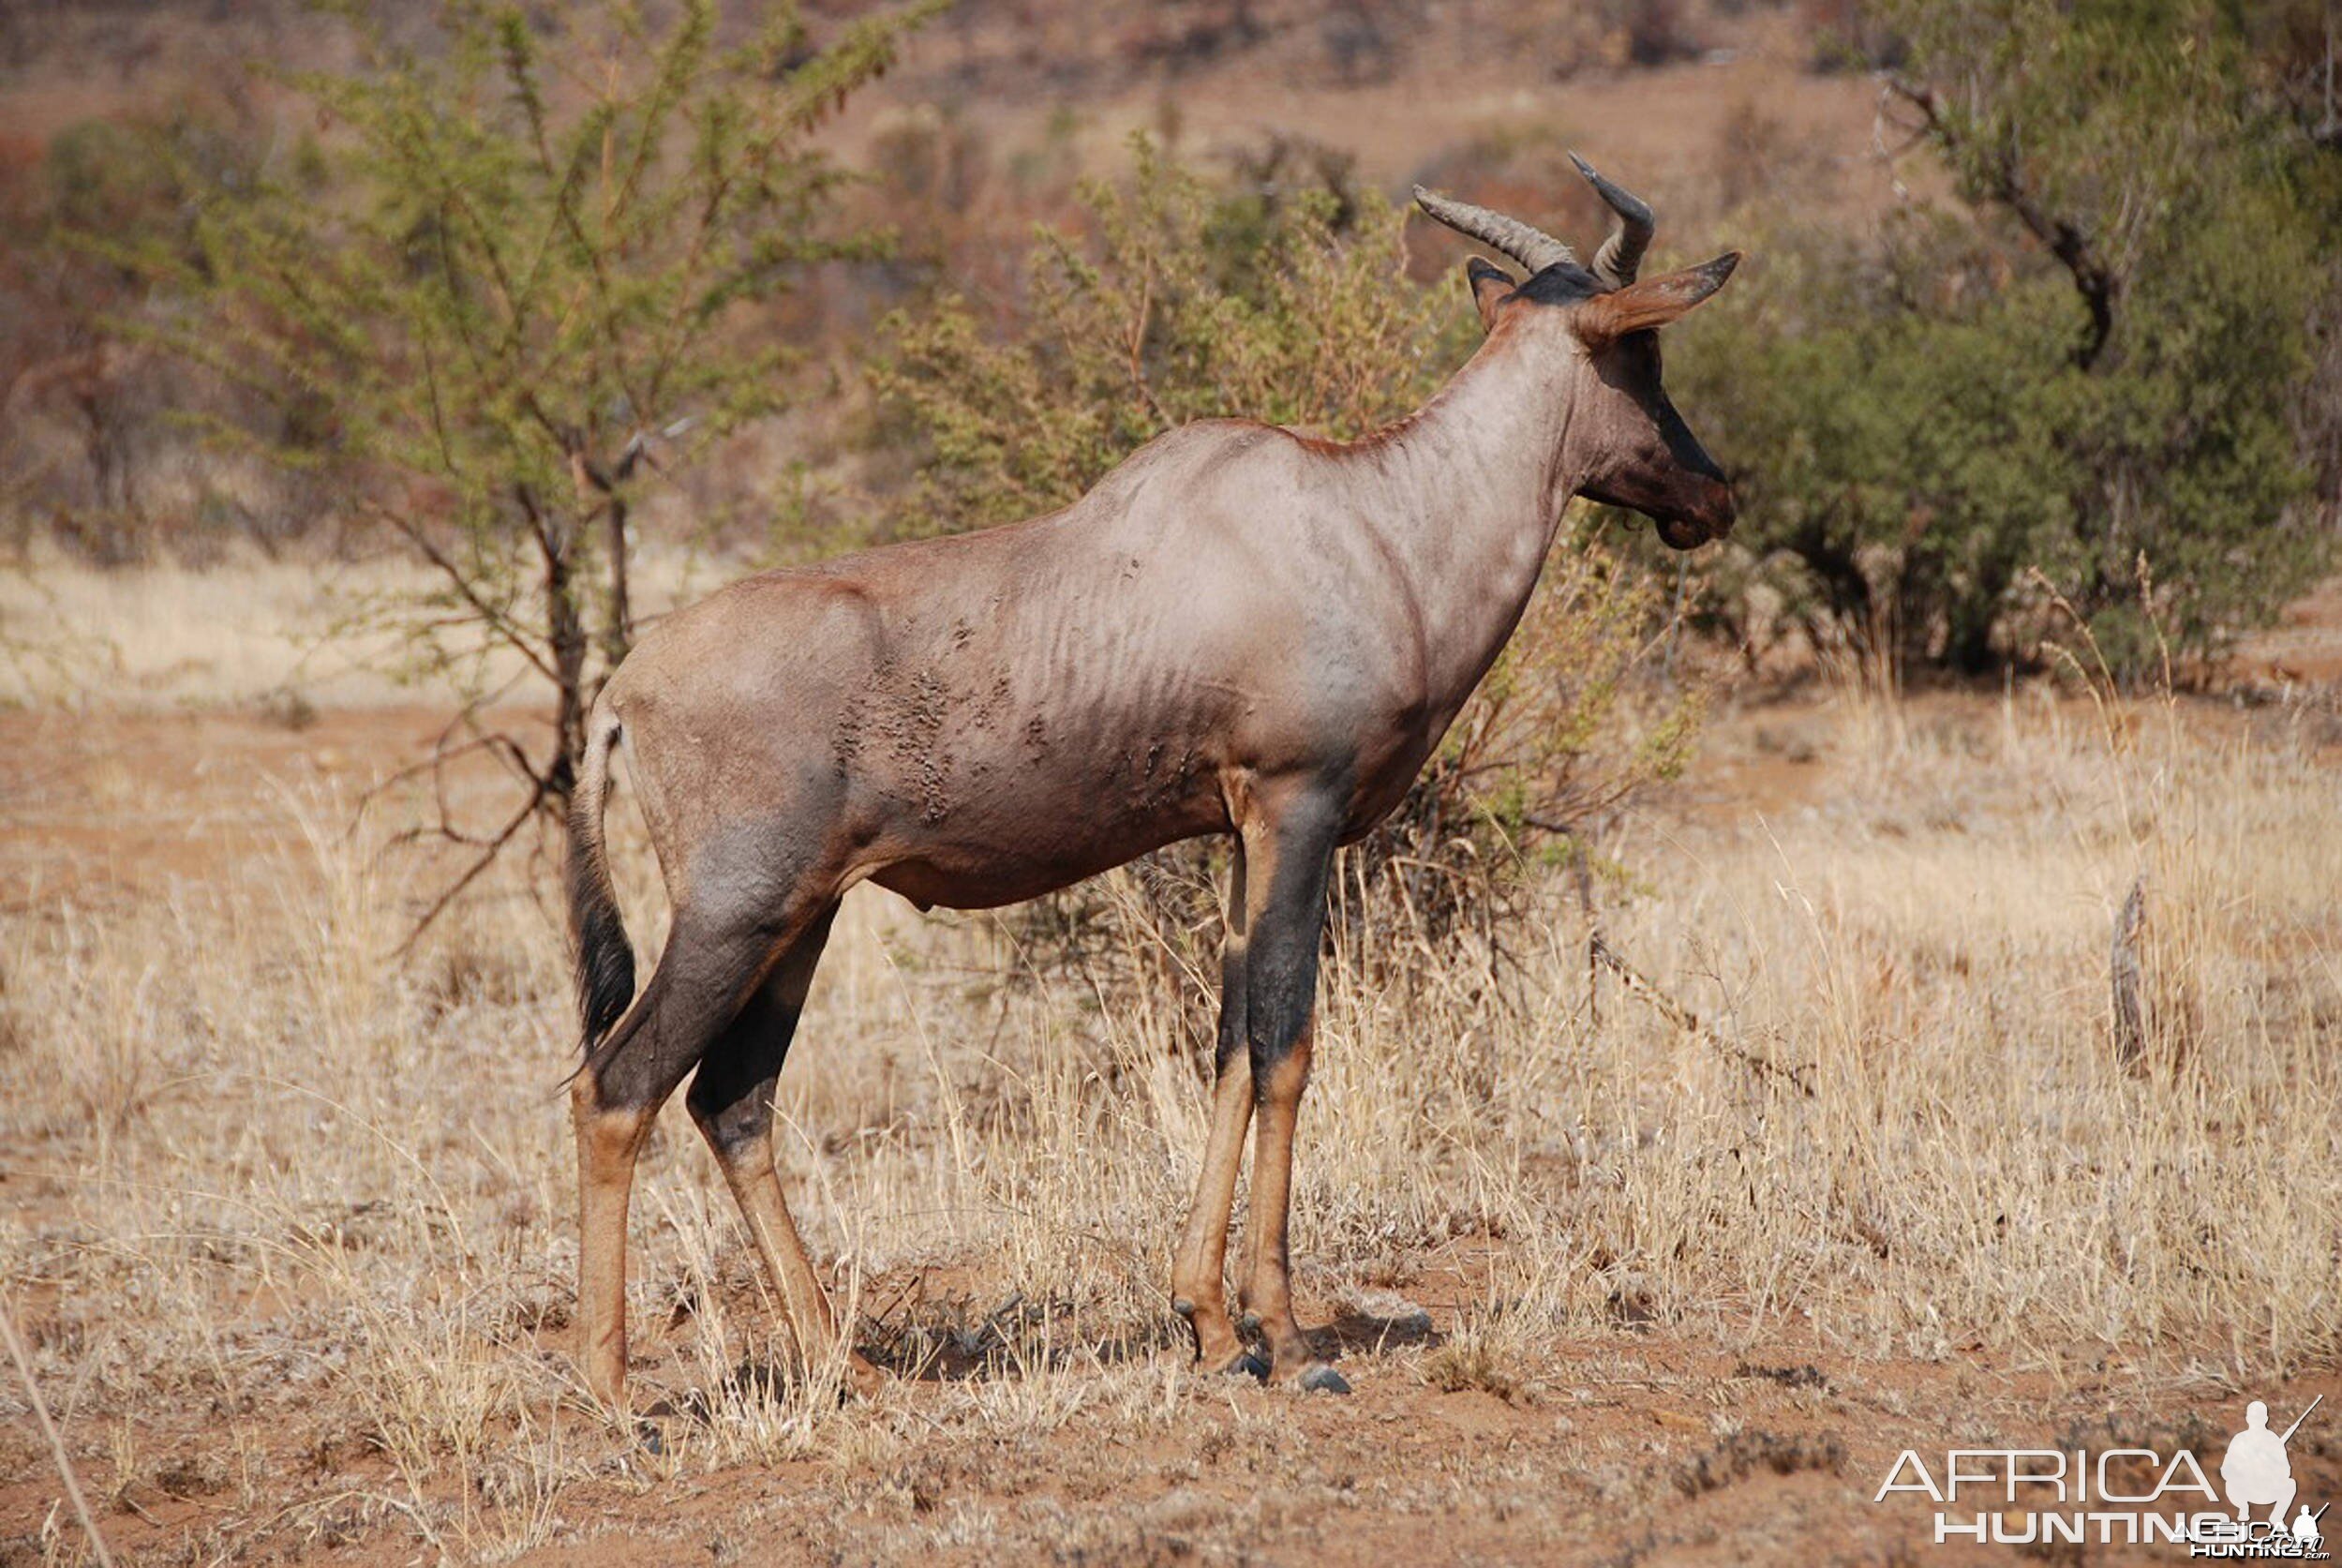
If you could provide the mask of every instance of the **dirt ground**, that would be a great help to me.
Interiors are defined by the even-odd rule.
[[[1016,1269],[976,1262],[875,1269],[861,1284],[873,1351],[914,1374],[870,1412],[843,1411],[803,1456],[726,1462],[711,1451],[710,1412],[763,1374],[753,1360],[711,1380],[687,1301],[643,1327],[635,1374],[656,1447],[603,1425],[573,1392],[488,1433],[487,1454],[411,1487],[380,1432],[330,1394],[333,1373],[239,1374],[176,1399],[126,1406],[52,1387],[113,1550],[121,1561],[402,1562],[478,1557],[586,1563],[992,1561],[1328,1563],[1455,1562],[2004,1561],[2016,1547],[1934,1544],[1924,1499],[1873,1500],[1905,1448],[1940,1474],[1947,1448],[2193,1449],[2210,1472],[2248,1396],[2265,1398],[2281,1419],[2326,1396],[2290,1450],[2304,1501],[2342,1495],[2341,1379],[2325,1360],[2245,1385],[2216,1345],[2012,1352],[1970,1341],[1913,1355],[1851,1353],[1816,1322],[1687,1327],[1658,1321],[1629,1292],[1529,1356],[1478,1354],[1469,1327],[1503,1290],[1524,1238],[1477,1234],[1396,1257],[1379,1313],[1303,1297],[1357,1392],[1343,1399],[1191,1374],[1171,1322],[1032,1359],[983,1344],[982,1324],[1021,1300]],[[0,715],[0,883],[10,920],[96,917],[176,900],[299,835],[286,799],[373,777],[429,743],[427,709],[328,710],[298,727],[252,711]],[[1668,807],[1688,821],[1723,812],[1795,813],[1825,776],[1801,736],[1830,745],[1831,715],[1809,700],[1736,712],[1716,727],[1705,785]],[[92,1199],[84,1128],[19,1116],[0,1169],[0,1203],[19,1235],[71,1231]],[[72,1561],[82,1547],[21,1399],[0,1400],[0,1563]],[[197,1310],[233,1356],[316,1337],[316,1278],[222,1264]],[[534,1280],[495,1351],[570,1379],[566,1280]],[[53,1349],[76,1305],[33,1267],[9,1283],[13,1311]],[[2073,1562],[2168,1561],[2178,1549],[2095,1544],[2021,1550]],[[447,1519],[479,1507],[527,1515],[528,1529],[492,1538],[451,1535]],[[895,1327],[958,1325],[922,1366]],[[546,1092],[537,1118],[557,1137],[559,1060],[532,1071]],[[734,1311],[760,1310],[753,1280],[735,1270],[719,1282]],[[164,1303],[82,1303],[82,1315],[154,1310]],[[369,1246],[355,1218],[338,1246]]]

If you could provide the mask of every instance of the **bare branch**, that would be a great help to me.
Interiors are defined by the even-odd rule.
[[[1812,1064],[1785,1067],[1724,1038],[1713,1028],[1703,1023],[1693,1011],[1674,1000],[1628,964],[1609,946],[1598,929],[1589,938],[1589,958],[1618,976],[1629,990],[1676,1027],[1708,1043],[1712,1048],[1761,1076],[1776,1077],[1796,1088],[1804,1098],[1813,1098],[1815,1092],[1810,1081]]]
[[[394,952],[400,959],[408,955],[431,926],[494,862],[513,838],[536,816],[553,792],[543,780],[523,806],[484,847],[464,872],[441,891]]]
[[[2090,317],[2090,326],[2073,353],[2077,366],[2089,371],[2099,363],[2112,335],[2114,304],[2121,291],[2122,278],[2105,262],[2093,239],[2070,219],[2049,212],[2027,183],[2017,146],[2010,141],[1986,154],[1944,118],[1934,88],[1890,71],[1880,75],[1884,86],[1920,112],[1923,133],[1950,152],[1969,154],[1985,194],[2005,206],[2065,266]]]
[[[555,679],[554,671],[537,650],[528,633],[480,595],[470,578],[410,519],[395,511],[373,502],[363,502],[365,509],[397,531],[448,580],[463,602],[498,635],[548,679]]]

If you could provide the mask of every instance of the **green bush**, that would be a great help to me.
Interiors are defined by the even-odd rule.
[[[276,408],[275,423],[207,419],[214,437],[294,470],[327,474],[354,520],[404,548],[430,572],[432,587],[364,605],[363,620],[397,634],[417,670],[455,679],[466,704],[448,732],[470,738],[437,758],[489,751],[521,784],[509,814],[485,830],[441,818],[440,830],[478,852],[459,888],[533,825],[557,820],[575,777],[590,700],[631,643],[631,502],[643,459],[687,462],[715,438],[785,403],[798,353],[760,327],[757,309],[817,263],[883,251],[886,235],[841,230],[831,216],[842,175],[814,135],[845,98],[888,67],[904,35],[940,8],[930,0],[860,17],[814,48],[794,8],[781,7],[746,37],[726,42],[713,0],[644,10],[622,0],[575,0],[527,7],[440,0],[434,48],[418,51],[354,11],[352,65],[291,79],[340,133],[276,172],[235,182],[189,178],[199,196],[184,246],[140,235],[112,246],[121,261],[188,306],[143,326],[147,337]],[[513,689],[491,672],[500,659],[518,665],[554,711],[549,738],[498,732],[484,712]]]
[[[1046,228],[1037,231],[1022,307],[996,330],[968,299],[950,294],[891,316],[870,379],[891,420],[887,436],[914,444],[922,455],[919,507],[897,527],[903,531],[948,531],[1026,516],[1068,503],[1147,440],[1195,418],[1238,413],[1347,440],[1418,408],[1469,351],[1474,330],[1460,293],[1416,289],[1397,270],[1402,216],[1377,195],[1346,201],[1321,187],[1275,202],[1257,194],[1216,193],[1138,137],[1128,183],[1084,182],[1079,195],[1095,231],[1093,243]]]
[[[2320,365],[2312,314],[2342,279],[2331,251],[2335,161],[2267,103],[2254,60],[2218,11],[2164,0],[1994,0],[1987,17],[1897,4],[1873,7],[1901,27],[1910,72],[1896,81],[1917,135],[1946,161],[1969,210],[1902,212],[1870,250],[1794,225],[1748,237],[1759,265],[1714,329],[1689,339],[1675,369],[1741,483],[1743,554],[1718,602],[1752,634],[1761,602],[1824,644],[1842,639],[1902,661],[1973,671],[2033,657],[2046,623],[2026,575],[2034,566],[2081,612],[2118,665],[2143,669],[2156,655],[2150,612],[2183,652],[2210,653],[2236,631],[2267,621],[2332,560],[2332,524],[2320,516],[2304,399]],[[2156,587],[2151,607],[2139,598],[2142,558]]]

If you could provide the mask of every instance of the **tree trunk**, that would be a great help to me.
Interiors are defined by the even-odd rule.
[[[578,604],[574,564],[574,530],[565,520],[540,505],[536,497],[524,485],[519,492],[520,502],[531,523],[543,563],[547,637],[556,686],[556,750],[541,781],[549,804],[564,812],[582,763],[589,700],[584,685],[589,639]]]
[[[627,527],[628,508],[622,493],[613,489],[604,507],[610,605],[603,643],[604,676],[616,670],[630,650],[633,631],[630,600]]]

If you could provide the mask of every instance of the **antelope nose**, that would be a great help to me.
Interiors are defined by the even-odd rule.
[[[1693,493],[1682,498],[1686,504],[1671,515],[1661,518],[1657,529],[1663,541],[1672,548],[1687,551],[1727,535],[1737,521],[1737,504],[1730,485],[1719,476],[1702,476]]]
[[[1672,549],[1685,551],[1695,549],[1711,537],[1703,522],[1688,517],[1667,517],[1657,520],[1656,530],[1662,541]]]
[[[1723,538],[1731,532],[1737,521],[1737,500],[1729,483],[1719,480],[1715,485],[1712,504],[1704,510],[1702,521],[1710,541]]]

